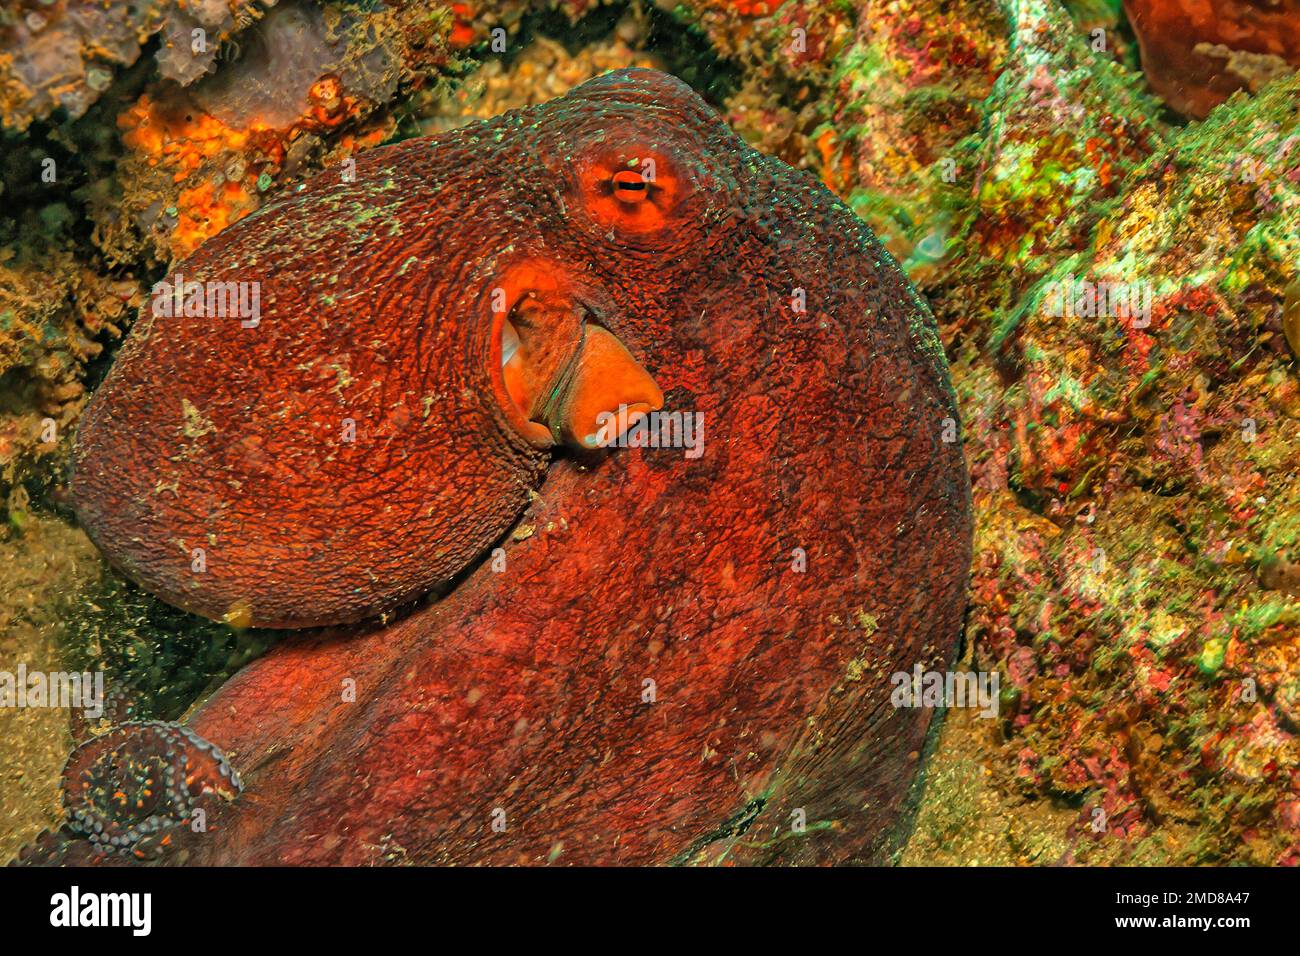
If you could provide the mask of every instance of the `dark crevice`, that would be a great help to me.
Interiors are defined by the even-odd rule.
[[[741,71],[738,65],[720,56],[702,31],[679,21],[655,6],[641,9],[648,30],[641,49],[658,57],[663,63],[665,70],[687,83],[715,108],[720,108],[740,87]],[[518,31],[510,37],[504,53],[493,53],[487,40],[472,51],[484,62],[496,59],[508,70],[532,42],[540,36],[560,43],[570,55],[576,55],[585,48],[608,39],[614,32],[620,20],[632,10],[632,4],[620,3],[597,8],[574,24],[561,10],[550,9],[531,12],[522,18]]]
[[[750,828],[766,806],[767,797],[758,797],[749,801],[741,810],[734,814],[716,829],[694,841],[675,858],[671,861],[672,865],[689,865],[695,862],[696,857],[709,846],[718,841],[742,835]]]

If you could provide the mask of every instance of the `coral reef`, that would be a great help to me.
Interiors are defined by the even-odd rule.
[[[239,37],[240,54],[230,67],[185,89],[164,82],[152,85],[117,120],[126,152],[117,175],[126,188],[103,213],[106,254],[121,259],[138,258],[141,245],[152,246],[163,262],[186,255],[207,238],[259,208],[283,172],[294,178],[305,169],[341,161],[366,146],[378,144],[393,132],[393,119],[375,113],[392,99],[400,81],[417,84],[449,61],[444,37],[450,19],[424,10],[403,19],[391,10],[361,15],[342,6],[281,3]]]
[[[1282,328],[1297,226],[1294,83],[1276,84],[1179,134],[1168,130],[1119,65],[1096,54],[1051,3],[1005,3],[1011,41],[997,82],[980,108],[980,128],[952,149],[957,189],[913,192],[915,234],[944,215],[955,225],[945,259],[936,266],[908,260],[945,326],[966,419],[979,519],[969,638],[976,660],[998,668],[1012,689],[987,768],[1000,789],[1077,807],[1063,860],[1292,862],[1296,854],[1297,751],[1290,684],[1297,672],[1297,604],[1283,589],[1294,553],[1297,382]],[[929,167],[931,181],[941,181],[945,157]]]
[[[77,262],[71,250],[64,245],[32,241],[0,250],[0,488],[6,496],[15,488],[20,475],[29,474],[57,450],[77,418],[85,399],[84,380],[88,364],[103,351],[102,337],[120,335],[141,300],[134,283],[112,279]]]
[[[40,0],[7,4],[0,16],[0,117],[5,126],[21,130],[59,108],[73,118],[80,117],[114,81],[114,70],[135,64],[148,37],[161,34],[156,58],[160,75],[185,86],[214,69],[222,42],[259,16],[258,3],[222,0],[148,0],[122,5],[86,0]]]

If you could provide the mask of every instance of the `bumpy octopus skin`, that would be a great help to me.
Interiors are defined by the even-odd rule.
[[[463,572],[450,593],[396,621],[297,635],[223,685],[187,722],[237,767],[245,792],[212,810],[206,833],[178,829],[165,863],[795,863],[887,860],[908,819],[932,713],[890,705],[894,672],[949,667],[962,620],[971,544],[969,489],[943,355],[927,308],[867,228],[813,178],[748,149],[685,84],[653,71],[623,71],[591,81],[561,99],[441,136],[374,150],[359,159],[353,185],[332,171],[210,243],[182,271],[221,268],[246,279],[249,250],[263,250],[275,305],[263,323],[306,323],[311,335],[280,332],[277,348],[244,343],[242,328],[146,325],[104,387],[132,394],[119,421],[105,402],[77,461],[86,516],[114,561],[168,598],[215,615],[254,588],[257,619],[312,623],[389,607],[436,579]],[[666,409],[704,413],[704,455],[691,459],[680,449],[620,448],[593,458],[559,455],[532,496],[550,450],[526,415],[547,402],[528,392],[523,415],[502,415],[500,389],[474,371],[501,359],[484,340],[483,293],[503,276],[553,305],[576,300],[657,382]],[[319,534],[308,557],[259,569],[260,502],[225,490],[237,481],[273,494],[277,481],[305,499],[299,515],[279,515],[285,535]],[[170,539],[201,537],[209,526],[248,550],[231,552],[240,572],[193,589],[171,567]],[[130,469],[149,463],[152,482],[186,449],[204,463],[161,500]],[[356,450],[311,438],[347,411],[359,426]],[[177,396],[189,396],[212,430],[177,439]],[[656,159],[647,197],[620,195],[620,171]],[[267,413],[301,425],[290,434],[248,424]],[[433,393],[436,434],[421,429],[422,398]],[[90,476],[99,467],[130,487],[112,492]],[[574,412],[544,421],[561,442]],[[482,552],[518,519],[497,558]],[[378,580],[357,586],[355,556]],[[67,861],[93,855],[85,844],[63,849]],[[311,305],[328,289],[338,306]]]
[[[485,352],[491,336],[490,295],[512,250],[545,244],[540,221],[533,220],[526,191],[509,186],[519,172],[506,152],[462,136],[436,151],[421,143],[360,158],[352,184],[336,170],[218,235],[174,271],[188,281],[259,283],[260,316],[254,328],[231,316],[159,317],[148,307],[83,419],[75,448],[72,490],[82,525],[115,566],[157,595],[190,611],[243,624],[290,627],[354,621],[409,601],[457,573],[516,520],[545,469],[546,454],[508,425],[491,388]]]

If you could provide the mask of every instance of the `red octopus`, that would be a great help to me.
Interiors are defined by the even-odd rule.
[[[413,139],[359,156],[354,176],[333,169],[215,237],[176,270],[187,284],[258,282],[260,314],[213,315],[207,307],[147,309],[82,421],[72,491],[84,526],[114,566],[165,599],[204,615],[264,626],[344,625],[286,640],[219,689],[187,720],[187,731],[219,746],[242,777],[243,795],[209,809],[206,828],[174,827],[161,860],[174,863],[528,863],[825,862],[887,860],[906,828],[932,714],[890,703],[896,673],[950,666],[964,608],[971,535],[969,489],[942,349],[926,306],[868,229],[812,177],[750,150],[679,80],[635,69],[597,78],[561,99],[430,139]],[[49,860],[132,859],[65,838]],[[185,818],[190,794],[157,819]],[[160,730],[125,729],[156,748]]]

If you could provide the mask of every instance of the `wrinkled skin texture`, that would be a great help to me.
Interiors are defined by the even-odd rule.
[[[569,271],[665,393],[667,409],[704,413],[704,455],[689,459],[681,449],[620,448],[590,462],[557,459],[506,548],[504,571],[480,561],[447,596],[391,625],[300,635],[240,672],[190,717],[190,728],[225,751],[245,784],[238,800],[212,808],[208,833],[178,831],[166,863],[504,863],[831,862],[885,860],[896,846],[928,735],[930,711],[890,706],[893,672],[948,667],[960,626],[970,554],[969,490],[942,353],[927,309],[867,229],[814,179],[749,150],[679,81],[637,70],[601,77],[560,100],[441,137],[374,151],[357,164],[359,182],[396,178],[400,194],[428,217],[427,240],[471,287],[509,234],[517,249]],[[624,223],[624,210],[599,189],[625,152],[657,155],[662,207]],[[406,363],[438,336],[424,317],[450,314],[417,296],[419,307],[385,331]],[[336,262],[351,230],[303,234],[321,262]],[[482,214],[443,221],[437,210],[470,200],[484,204]],[[452,170],[469,198],[444,196]],[[807,313],[791,309],[793,290],[805,290]],[[795,810],[806,815],[806,830],[791,831]],[[492,830],[496,808],[504,812],[505,832]],[[381,215],[371,229],[381,235],[393,225]],[[408,243],[415,223],[400,219]]]
[[[173,270],[186,280],[259,282],[261,321],[248,328],[236,317],[155,317],[147,310],[87,412],[78,435],[72,489],[82,524],[115,566],[163,599],[197,613],[260,626],[289,627],[348,622],[394,608],[455,575],[516,520],[545,467],[546,455],[508,425],[489,386],[490,293],[512,242],[535,245],[541,237],[517,222],[526,207],[510,189],[482,189],[483,176],[508,178],[510,158],[463,138],[443,151],[411,143],[400,158],[375,152],[358,159],[355,183],[329,171],[297,193],[226,230]],[[203,548],[202,569],[195,571],[194,548]],[[466,222],[479,228],[447,231],[449,224]]]
[[[1139,39],[1143,69],[1153,89],[1176,111],[1199,119],[1237,90],[1248,90],[1280,68],[1300,66],[1300,0],[1124,0],[1125,9]]]

